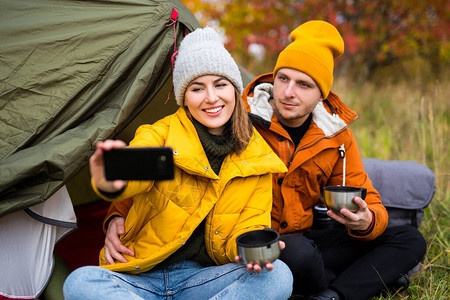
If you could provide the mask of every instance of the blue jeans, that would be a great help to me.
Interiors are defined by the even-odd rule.
[[[288,299],[292,294],[293,278],[288,266],[279,260],[275,260],[273,271],[264,270],[260,274],[248,273],[244,266],[234,263],[219,266],[203,267],[194,261],[186,261],[176,264],[164,269],[135,274],[113,272],[101,267],[89,266],[80,268],[71,273],[64,283],[63,293],[66,300],[77,299],[197,299]]]

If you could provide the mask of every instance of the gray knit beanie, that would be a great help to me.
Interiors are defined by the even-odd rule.
[[[223,41],[215,30],[209,27],[197,29],[185,37],[180,44],[179,51],[176,57],[173,73],[173,81],[175,97],[178,105],[182,106],[184,103],[184,95],[188,85],[194,79],[204,75],[212,75],[223,76],[231,82],[242,95],[243,85],[241,74],[236,63],[228,51],[224,47]]]

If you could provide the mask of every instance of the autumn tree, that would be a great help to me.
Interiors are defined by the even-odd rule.
[[[355,78],[366,79],[387,66],[396,66],[403,76],[408,76],[411,69],[407,65],[419,59],[431,74],[439,74],[448,67],[450,59],[450,50],[448,36],[450,29],[448,16],[450,5],[447,0],[423,0],[415,1],[393,0],[366,1],[356,0],[306,0],[302,1],[274,0],[228,0],[224,1],[204,0],[184,1],[202,24],[221,28],[227,38],[227,47],[241,64],[255,74],[269,71],[273,68],[277,55],[289,42],[289,33],[300,24],[313,19],[325,20],[336,26],[343,36],[346,46],[345,54],[338,64],[341,68],[345,67]]]

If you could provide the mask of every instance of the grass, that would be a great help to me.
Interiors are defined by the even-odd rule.
[[[376,299],[450,299],[449,284],[449,217],[450,204],[449,187],[449,158],[448,151],[449,141],[448,137],[449,125],[450,88],[448,82],[428,79],[405,82],[389,83],[391,82],[357,84],[344,78],[334,82],[333,89],[343,100],[348,106],[357,111],[359,118],[350,127],[356,137],[362,157],[371,157],[392,160],[413,160],[427,166],[435,173],[437,191],[429,207],[425,209],[424,219],[419,229],[425,237],[428,247],[420,272],[412,276],[409,290],[400,293],[371,298]]]

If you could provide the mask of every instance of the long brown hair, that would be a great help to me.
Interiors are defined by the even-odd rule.
[[[245,104],[239,92],[236,89],[235,94],[236,103],[231,119],[231,125],[232,133],[234,141],[234,152],[239,155],[247,146],[251,138],[252,134],[252,125],[249,119]]]

